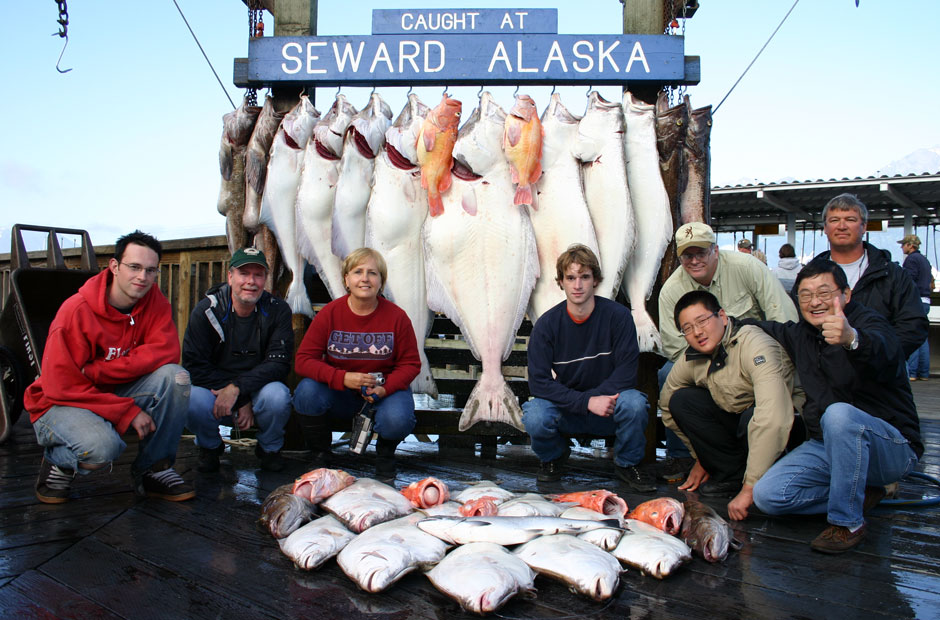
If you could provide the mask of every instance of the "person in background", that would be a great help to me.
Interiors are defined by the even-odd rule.
[[[754,248],[751,241],[743,237],[737,244],[738,251],[744,253],[752,255],[766,265],[767,263],[766,255],[760,249]]]
[[[823,209],[824,231],[829,241],[830,249],[819,254],[813,260],[831,260],[840,265],[844,271],[854,299],[885,317],[895,330],[906,358],[919,348],[927,337],[928,323],[919,295],[909,275],[896,263],[892,262],[890,253],[863,241],[867,224],[868,212],[866,207],[855,195],[844,193],[831,199]]]
[[[796,257],[794,248],[791,244],[787,243],[780,247],[778,264],[774,273],[783,286],[786,291],[790,294],[797,275],[802,268],[802,265]]]
[[[359,248],[348,255],[343,263],[343,277],[348,294],[331,302],[316,314],[298,349],[295,362],[295,372],[303,378],[295,389],[294,406],[299,415],[305,440],[314,453],[313,460],[319,466],[328,465],[331,448],[331,418],[353,419],[365,402],[375,403],[376,476],[385,480],[396,476],[395,453],[397,446],[413,429],[416,423],[412,392],[409,386],[421,369],[414,330],[410,319],[402,309],[380,296],[387,278],[387,266],[381,253],[369,248]],[[377,373],[384,375],[384,386],[378,383]]]
[[[169,301],[155,284],[160,271],[161,243],[154,237],[138,230],[119,238],[107,268],[89,279],[60,307],[50,327],[43,354],[41,375],[27,388],[23,402],[44,454],[35,488],[37,498],[44,503],[56,504],[68,501],[74,476],[109,467],[127,447],[121,436],[133,429],[141,441],[130,470],[136,494],[179,502],[195,497],[195,489],[172,469],[186,417],[191,388],[189,373],[179,364],[180,344]]]
[[[689,345],[677,326],[667,317],[672,317],[678,299],[686,293],[695,290],[704,290],[713,294],[727,313],[740,319],[751,318],[784,322],[797,320],[798,314],[794,303],[772,272],[759,262],[741,252],[719,252],[714,232],[707,224],[696,222],[680,225],[674,237],[681,267],[673,272],[662,287],[658,302],[663,354],[668,360],[658,373],[659,386],[661,390],[673,365]],[[660,465],[659,477],[670,482],[684,478],[694,462],[685,447],[672,431],[666,430],[666,459]]]
[[[531,437],[532,448],[541,463],[537,479],[540,483],[560,480],[570,451],[565,434],[614,435],[614,472],[633,493],[653,493],[656,487],[653,476],[639,466],[645,454],[649,404],[645,394],[636,389],[637,365],[639,354],[635,326],[629,309],[618,303],[594,294],[603,277],[599,261],[592,250],[581,244],[573,244],[556,260],[556,281],[567,298],[542,315],[533,327],[528,346],[528,384],[533,398],[523,404],[525,430]]]
[[[931,265],[925,256],[919,252],[921,241],[917,235],[911,234],[904,237],[900,242],[902,251],[906,256],[902,267],[912,278],[919,295],[925,316],[929,314],[932,277]],[[930,360],[928,339],[926,337],[923,342],[908,358],[907,367],[910,380],[928,380],[930,372]]]
[[[246,430],[256,425],[259,430],[255,452],[264,471],[283,471],[284,463],[279,451],[283,447],[284,429],[291,412],[291,395],[285,381],[289,372],[293,346],[291,311],[285,302],[274,297],[263,289],[269,268],[265,256],[260,249],[249,247],[237,250],[230,260],[227,282],[211,287],[193,310],[183,340],[182,364],[190,373],[193,386],[189,406],[187,427],[196,435],[196,443],[199,447],[198,471],[205,473],[219,471],[219,458],[225,447],[219,432],[220,423]]]

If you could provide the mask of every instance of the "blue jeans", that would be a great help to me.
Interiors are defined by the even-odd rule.
[[[926,339],[917,350],[915,350],[907,360],[907,369],[910,378],[929,378],[930,368],[929,339]],[[929,313],[930,308],[930,304],[922,303],[925,314]]]
[[[612,417],[602,417],[592,413],[580,414],[567,412],[548,400],[534,398],[522,404],[524,429],[530,435],[532,448],[542,463],[559,459],[565,452],[567,442],[562,434],[614,435],[614,460],[616,465],[623,467],[639,464],[645,455],[645,429],[647,425],[649,405],[645,394],[634,388],[620,393]]]
[[[682,441],[678,437],[675,432],[668,428],[665,429],[666,447],[666,454],[667,458],[691,458],[691,453]],[[663,367],[657,372],[658,386],[661,392],[667,377],[674,365],[673,361],[667,361]]]
[[[324,384],[305,377],[296,387],[293,401],[294,407],[298,414],[312,416],[328,415],[335,418],[352,419],[361,409],[366,402],[359,393],[349,390],[336,391]],[[382,398],[375,408],[374,432],[381,438],[392,441],[401,441],[414,429],[416,422],[412,393],[411,389],[404,389]]]
[[[166,459],[173,465],[186,417],[191,387],[189,373],[179,364],[167,364],[131,383],[118,386],[112,392],[117,395],[132,398],[137,406],[153,419],[157,431],[147,435],[140,443],[138,454],[132,466],[132,473],[136,476],[149,470],[154,463]],[[79,463],[101,466],[117,459],[127,446],[109,421],[87,409],[65,406],[53,406],[33,424],[38,443],[45,448],[44,457],[57,466],[74,470],[81,474],[88,474],[90,470],[79,468]]]
[[[281,382],[270,382],[251,395],[252,410],[255,422],[260,431],[257,435],[258,445],[266,452],[278,452],[283,446],[284,429],[291,412],[291,397],[289,388]],[[212,413],[216,398],[209,389],[193,385],[187,417],[187,428],[196,435],[195,444],[203,448],[211,449],[219,447],[222,441],[219,431],[220,423],[231,427],[236,423],[231,415],[217,420]]]
[[[883,486],[899,480],[914,468],[917,458],[909,443],[894,426],[849,404],[840,402],[829,405],[821,419],[824,440],[811,439],[801,444],[771,467],[756,484],[753,491],[754,502],[761,511],[770,515],[827,513],[828,523],[853,528],[864,523],[862,508],[866,486]]]

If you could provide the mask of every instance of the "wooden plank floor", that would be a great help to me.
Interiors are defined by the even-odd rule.
[[[197,499],[179,504],[134,498],[128,483],[130,463],[137,449],[133,441],[111,472],[85,476],[73,487],[73,501],[57,507],[37,502],[32,489],[41,454],[27,421],[19,420],[12,439],[0,447],[0,618],[395,618],[467,618],[453,601],[438,593],[421,573],[413,573],[382,594],[360,592],[332,560],[317,572],[299,571],[281,553],[272,537],[256,528],[260,502],[271,490],[308,470],[300,455],[290,455],[288,470],[277,474],[260,472],[250,448],[230,448],[219,474],[206,475],[195,472],[195,449],[189,439],[181,443],[177,469],[197,486]],[[498,614],[508,618],[940,618],[940,521],[938,508],[878,507],[869,517],[870,535],[856,551],[836,557],[811,552],[807,543],[825,527],[823,517],[776,519],[757,514],[734,526],[744,546],[719,565],[696,560],[661,582],[632,570],[624,573],[615,598],[599,604],[569,592],[563,585],[539,577],[537,599],[511,601]],[[632,505],[649,498],[622,492],[603,449],[576,448],[570,474],[560,484],[536,485],[537,460],[527,446],[499,445],[495,461],[464,453],[439,454],[436,446],[411,440],[401,446],[398,487],[432,474],[458,490],[479,479],[493,479],[512,491],[560,492],[604,487],[620,493]],[[940,379],[913,384],[928,451],[917,470],[940,477]],[[337,447],[337,464],[355,475],[372,475],[372,454],[356,459]],[[917,479],[902,481],[902,496],[911,497],[940,492]],[[659,494],[684,498],[675,486],[661,485]],[[723,501],[707,501],[725,515]]]

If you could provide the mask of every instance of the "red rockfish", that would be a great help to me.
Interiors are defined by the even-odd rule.
[[[443,203],[440,195],[449,189],[452,181],[451,172],[453,161],[452,152],[456,140],[462,105],[460,101],[449,97],[445,94],[437,107],[430,111],[418,136],[416,145],[418,162],[420,166],[422,187],[428,191],[429,214],[433,217],[443,214]]]
[[[517,95],[515,104],[505,120],[503,148],[512,170],[512,182],[518,185],[514,199],[514,205],[530,205],[535,207],[532,186],[540,177],[542,173],[541,163],[543,130],[533,99],[527,95]]]

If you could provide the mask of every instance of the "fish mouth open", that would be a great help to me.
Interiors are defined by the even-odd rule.
[[[314,141],[317,154],[324,159],[332,161],[340,160],[340,157],[334,153],[318,139],[314,138]]]

